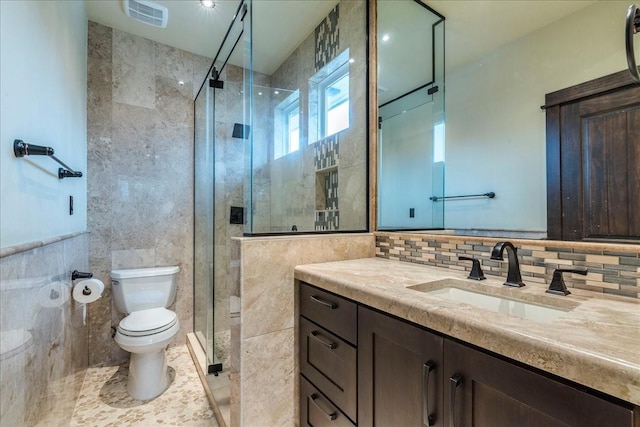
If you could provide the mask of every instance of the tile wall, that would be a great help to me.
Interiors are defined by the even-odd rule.
[[[91,307],[89,314],[90,336],[90,363],[119,363],[129,356],[112,340],[112,329],[123,316],[112,304],[109,271],[116,269],[176,265],[180,267],[176,300],[172,308],[178,315],[182,330],[172,344],[184,344],[186,333],[192,330],[193,291],[192,282],[193,230],[193,99],[207,72],[210,60],[196,55],[90,21],[88,32],[88,225],[90,232],[90,264],[95,276],[106,284],[105,298]]]
[[[517,246],[520,265],[524,282],[550,283],[555,268],[569,268],[588,269],[588,274],[584,276],[576,274],[564,275],[567,286],[596,292],[634,298],[640,298],[640,246],[636,245],[589,243],[577,242],[510,239]],[[490,254],[494,245],[503,239],[493,238],[446,236],[376,232],[376,256],[389,259],[448,268],[456,270],[470,271],[471,262],[459,261],[458,256],[468,256],[480,259],[485,275],[495,275],[506,277],[507,262],[490,260]]]
[[[45,426],[68,426],[81,388],[88,361],[88,327],[83,320],[85,306],[70,299],[72,270],[89,271],[88,249],[89,237],[86,233],[79,233],[16,248],[4,248],[0,258],[0,424],[7,426],[40,425]]]
[[[270,183],[271,215],[270,232],[290,231],[293,224],[299,231],[346,230],[362,230],[367,228],[367,210],[366,171],[367,167],[366,78],[366,2],[343,1],[338,4],[271,76],[270,87],[281,89],[281,96],[272,98],[272,109],[284,100],[285,95],[298,90],[301,111],[300,134],[300,149],[265,164],[266,176]],[[340,133],[317,141],[318,113],[318,92],[310,88],[309,80],[325,65],[347,49],[354,62],[349,64],[350,82],[350,127]],[[334,187],[326,187],[323,179],[317,176],[325,173],[328,167],[335,167],[334,178],[329,181]],[[333,193],[331,202],[327,204],[326,197],[327,193]],[[265,141],[272,141],[272,134],[268,134]],[[336,204],[331,210],[325,206]]]
[[[236,240],[240,258],[240,270],[238,292],[240,296],[241,316],[240,323],[232,327],[232,334],[239,338],[232,340],[232,355],[240,359],[233,362],[235,373],[231,376],[232,400],[232,426],[297,426],[299,421],[297,380],[298,366],[295,332],[296,316],[296,289],[293,277],[295,265],[370,257],[374,256],[374,238],[372,234],[329,235],[258,238],[243,238]],[[234,414],[240,414],[238,420]]]

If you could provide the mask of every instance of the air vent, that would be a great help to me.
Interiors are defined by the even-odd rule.
[[[168,20],[168,10],[166,7],[150,1],[144,0],[123,0],[123,4],[126,15],[136,20],[156,27],[165,28]]]

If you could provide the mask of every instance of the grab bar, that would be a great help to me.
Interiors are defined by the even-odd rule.
[[[448,196],[435,196],[429,197],[429,200],[431,200],[435,202],[440,200],[449,199],[469,198],[474,197],[486,197],[492,199],[493,197],[494,199],[496,194],[493,192],[487,192],[489,193],[477,194],[466,195]]]
[[[58,178],[61,179],[69,177],[81,177],[83,176],[82,172],[75,171],[55,156],[53,148],[49,147],[26,143],[23,140],[15,139],[13,148],[15,156],[18,158],[30,155],[46,155],[64,167],[58,169]]]
[[[640,32],[640,9],[637,5],[633,4],[629,6],[626,18],[626,54],[629,71],[634,81],[640,84],[640,74],[639,74],[635,59],[633,41],[634,34]]]

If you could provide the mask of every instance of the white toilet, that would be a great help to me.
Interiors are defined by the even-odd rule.
[[[129,314],[118,325],[115,340],[122,349],[131,353],[127,390],[132,397],[139,400],[147,400],[157,397],[167,389],[170,381],[166,361],[165,350],[167,346],[175,337],[179,330],[179,322],[175,313],[167,308],[174,302],[176,291],[176,281],[179,266],[120,270],[111,271],[112,285],[112,295],[116,308],[122,313]]]

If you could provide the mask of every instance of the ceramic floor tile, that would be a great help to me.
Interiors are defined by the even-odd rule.
[[[168,389],[161,396],[149,401],[140,401],[129,396],[126,389],[128,366],[101,366],[89,368],[70,424],[72,426],[141,426],[171,426],[218,427],[186,345],[171,348],[167,350],[167,359],[172,382]]]

